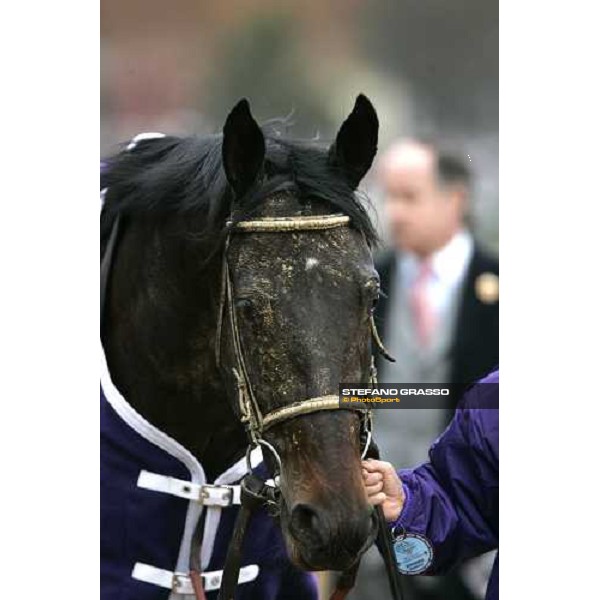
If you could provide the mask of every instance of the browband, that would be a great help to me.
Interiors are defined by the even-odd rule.
[[[319,230],[325,230],[348,225],[350,221],[350,216],[339,214],[331,214],[329,215],[295,216],[291,217],[270,217],[260,218],[238,222],[233,226],[234,230],[242,232],[285,232]]]

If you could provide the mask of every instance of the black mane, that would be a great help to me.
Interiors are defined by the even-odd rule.
[[[233,206],[234,196],[226,178],[222,160],[222,135],[179,137],[171,136],[140,141],[131,151],[124,150],[104,160],[101,176],[101,189],[107,188],[101,219],[101,244],[105,242],[117,215],[184,213],[200,211],[204,215],[205,229],[197,235],[206,236],[217,236],[223,232],[226,220],[234,211],[234,221],[246,218],[268,195],[281,190],[293,191],[304,200],[317,199],[330,205],[332,209],[348,215],[354,227],[363,232],[369,244],[373,246],[378,243],[378,236],[361,200],[361,193],[353,190],[346,178],[327,161],[328,147],[311,142],[284,139],[274,126],[263,128],[266,146],[264,175],[250,191]]]

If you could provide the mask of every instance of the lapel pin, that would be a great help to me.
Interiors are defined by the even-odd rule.
[[[475,282],[475,291],[478,299],[485,304],[492,304],[498,302],[499,298],[499,277],[493,273],[487,272],[478,276]]]

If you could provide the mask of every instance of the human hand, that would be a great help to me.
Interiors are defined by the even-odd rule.
[[[386,519],[389,523],[395,521],[399,516],[405,501],[405,497],[401,481],[392,465],[388,462],[371,459],[362,462],[362,474],[369,503],[374,506],[381,505]]]

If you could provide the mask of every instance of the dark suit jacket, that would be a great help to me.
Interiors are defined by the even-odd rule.
[[[497,260],[486,254],[476,246],[465,279],[456,323],[450,350],[451,370],[451,383],[457,384],[457,389],[463,390],[497,366],[499,361],[499,301],[482,300],[483,295],[477,291],[477,283],[481,275],[488,274],[499,275],[499,265]],[[375,319],[381,336],[385,345],[386,335],[386,322],[391,298],[394,294],[393,283],[395,281],[396,255],[391,251],[382,255],[376,262],[376,267],[379,273],[382,293],[375,312]],[[379,355],[378,369],[383,359]]]

